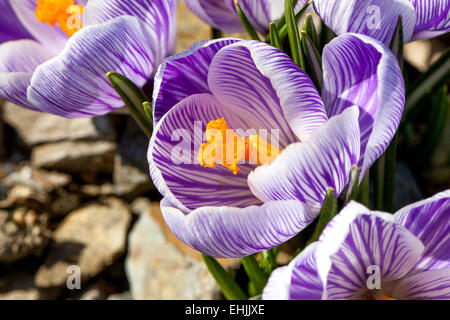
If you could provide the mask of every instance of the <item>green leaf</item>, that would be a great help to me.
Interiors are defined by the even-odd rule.
[[[261,294],[266,284],[268,279],[263,271],[259,266],[259,264],[254,255],[252,255],[245,257],[241,258],[242,263],[247,274],[252,284],[255,291],[253,295]]]
[[[276,258],[277,254],[275,248],[273,249],[266,250],[261,252],[261,258],[260,265],[261,267],[264,271],[266,275],[270,275],[273,270],[279,266],[276,262]]]
[[[301,40],[306,64],[306,71],[312,80],[319,92],[321,92],[323,80],[322,59],[318,50],[314,42],[311,38],[306,32],[302,30],[301,34],[302,34]]]
[[[238,2],[238,0],[236,0],[234,1],[237,12],[242,24],[249,35],[253,40],[261,41],[257,33],[253,27],[243,11],[240,6]]]
[[[369,207],[370,203],[369,192],[369,187],[370,183],[369,172],[367,172],[365,176],[362,180],[358,189],[358,192],[356,197],[356,201],[366,206],[367,207]]]
[[[279,32],[280,40],[282,43],[284,40],[288,35],[288,30],[286,24],[286,19],[284,15],[283,15],[277,23],[276,25]],[[305,3],[302,7],[295,15],[295,20],[297,24],[298,22],[302,16],[306,11],[313,1],[314,0],[309,0],[309,1]],[[270,33],[269,35],[266,39],[266,42],[269,43],[271,42],[271,38]],[[293,7],[295,7],[298,1],[299,0],[295,0],[293,3]]]
[[[239,286],[226,270],[218,263],[216,259],[202,254],[203,259],[210,272],[214,278],[221,289],[226,299],[231,300],[247,300],[248,297]]]
[[[305,63],[301,47],[301,43],[299,30],[295,18],[292,4],[292,0],[285,0],[285,12],[286,24],[288,32],[290,46],[292,58],[295,63],[304,70],[306,70]]]
[[[143,106],[144,102],[148,102],[149,100],[141,90],[130,80],[124,76],[115,72],[109,72],[106,76],[116,91],[120,96],[133,117],[147,136],[150,138],[152,134],[153,129],[153,125],[152,121],[148,117],[144,110]]]
[[[435,98],[429,112],[429,117],[426,129],[422,137],[421,142],[421,146],[423,163],[421,163],[422,167],[428,168],[432,159],[440,140],[446,124],[447,118],[448,113],[450,112],[449,108],[449,104],[448,91],[447,86],[444,86]]]
[[[319,213],[319,219],[315,229],[313,233],[308,242],[308,244],[318,240],[326,226],[333,217],[337,214],[338,210],[338,202],[336,197],[334,188],[329,188],[325,198],[321,209]]]
[[[150,102],[147,101],[143,103],[143,108],[145,112],[145,113],[150,120],[154,119],[153,118],[152,110],[152,106]]]
[[[450,81],[450,50],[448,50],[435,64],[412,85],[412,88],[407,95],[403,120],[404,123],[413,121],[415,116],[420,112],[421,108],[427,107],[427,104],[422,104],[423,100],[441,89],[444,85]]]
[[[318,36],[313,19],[311,13],[308,13],[306,16],[305,23],[304,21],[303,27],[303,31],[307,33],[310,38],[310,39],[317,49],[319,45],[319,40]]]
[[[345,200],[344,204],[346,204],[351,201],[357,199],[358,190],[359,188],[359,169],[357,165],[354,165],[351,169],[350,173],[350,177],[348,186],[347,191],[345,196]]]
[[[279,50],[283,50],[281,42],[278,31],[274,22],[272,22],[269,24],[270,30],[270,42],[272,46],[278,48]]]

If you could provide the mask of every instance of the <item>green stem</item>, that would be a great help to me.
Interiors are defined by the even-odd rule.
[[[346,193],[344,205],[345,205],[349,202],[357,199],[358,190],[359,186],[359,170],[358,166],[354,165],[351,170],[350,172],[350,176],[348,188]]]
[[[250,280],[253,284],[257,294],[263,293],[262,292],[267,282],[267,278],[266,276],[259,266],[258,262],[253,254],[245,257],[241,258],[242,263],[247,274]]]
[[[323,231],[330,220],[337,214],[338,210],[338,202],[335,194],[335,190],[333,188],[329,188],[324,201],[321,209],[319,213],[319,219],[314,231],[307,244],[307,245],[313,242],[318,240]]]
[[[283,49],[279,35],[278,30],[274,22],[272,22],[269,24],[270,30],[270,42],[272,46],[278,48],[279,50],[283,50]]]
[[[291,51],[292,58],[295,63],[305,71],[306,69],[305,63],[301,47],[301,43],[299,30],[296,22],[294,13],[292,5],[292,0],[285,0],[285,12],[286,24],[288,32],[289,40]]]
[[[257,33],[253,27],[245,14],[241,8],[238,2],[238,0],[235,0],[234,2],[236,9],[237,12],[242,24],[249,35],[253,40],[261,41]]]
[[[397,152],[398,136],[398,132],[394,137],[384,156],[385,158],[384,178],[383,199],[382,206],[382,210],[386,212],[393,212],[394,201],[395,189],[395,180],[396,162]]]
[[[362,180],[360,184],[356,198],[357,201],[367,207],[370,205],[369,188],[370,183],[369,172],[367,172],[365,176]]]
[[[225,269],[218,263],[216,259],[202,254],[203,259],[208,269],[214,278],[221,289],[226,299],[231,300],[248,300],[248,296],[246,295],[235,281]]]

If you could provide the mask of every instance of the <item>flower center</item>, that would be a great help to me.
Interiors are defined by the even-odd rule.
[[[203,167],[215,167],[216,163],[220,163],[231,171],[236,175],[240,169],[238,166],[238,162],[246,161],[260,165],[266,164],[272,162],[281,152],[278,148],[274,147],[263,139],[258,134],[250,135],[246,137],[237,135],[234,130],[230,129],[223,117],[209,122],[206,129],[206,136],[207,142],[202,144],[198,152],[197,159]]]
[[[38,0],[36,3],[36,8],[35,15],[37,20],[41,22],[46,23],[54,27],[57,22],[59,27],[70,37],[83,27],[82,26],[81,17],[83,13],[83,7],[80,5],[76,5],[74,0]]]

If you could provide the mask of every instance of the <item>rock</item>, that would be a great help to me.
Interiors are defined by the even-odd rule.
[[[32,188],[36,191],[41,192],[45,192],[49,193],[53,191],[58,188],[61,188],[67,185],[71,182],[71,177],[65,174],[54,172],[50,172],[33,168],[29,166],[24,166],[19,170],[8,175],[2,182],[9,186],[21,185],[26,186]]]
[[[77,119],[69,119],[56,116],[46,113],[37,112],[17,106],[11,103],[6,103],[3,107],[4,117],[4,121],[14,128],[26,144],[30,146],[51,142],[57,142],[67,140],[75,141],[76,140],[103,140],[114,141],[116,137],[115,129],[108,117],[85,118]]]
[[[216,299],[220,297],[220,290],[201,259],[198,257],[201,255],[178,241],[180,246],[176,246],[169,241],[163,228],[154,215],[160,215],[159,205],[146,206],[146,212],[141,213],[138,221],[133,228],[129,237],[128,255],[125,264],[128,279],[130,283],[131,294],[133,298],[138,300],[169,299],[183,299],[187,300],[196,299]],[[144,200],[140,200],[133,205],[138,209],[143,207]],[[179,247],[185,247],[181,251]]]
[[[107,300],[133,300],[133,299],[130,292],[128,291],[125,292],[113,294],[107,297]]]
[[[2,278],[0,278],[0,300],[38,300],[42,298],[42,294],[40,290],[34,285],[33,280],[33,275],[29,273],[20,272],[18,273],[8,273]]]
[[[51,234],[47,227],[48,216],[44,214],[38,214],[34,211],[23,208],[19,208],[12,212],[0,210],[0,262],[10,263],[21,259],[31,254],[40,256],[44,248],[47,246],[50,235]]]
[[[32,152],[31,159],[32,164],[36,167],[76,174],[98,174],[100,173],[111,174],[113,170],[114,158],[117,148],[116,143],[104,141],[92,142],[76,142],[64,141],[35,147]]]
[[[38,286],[43,288],[64,286],[69,276],[66,269],[74,264],[80,268],[82,281],[92,278],[109,266],[125,251],[126,243],[126,237],[131,221],[131,214],[126,204],[120,200],[113,198],[108,198],[100,203],[95,203],[74,211],[65,218],[55,231],[53,237],[54,241],[44,263],[36,273],[35,282]]]

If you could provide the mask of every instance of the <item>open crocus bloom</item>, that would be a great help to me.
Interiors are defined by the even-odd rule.
[[[322,98],[308,77],[286,54],[262,42],[227,39],[199,43],[186,52],[169,58],[162,64],[155,78],[155,88],[153,97],[155,129],[150,143],[148,155],[151,175],[156,186],[165,198],[161,204],[163,216],[171,229],[179,239],[205,254],[217,257],[239,257],[277,246],[297,234],[316,217],[327,191],[331,186],[338,196],[346,186],[351,166],[359,163],[363,172],[384,152],[393,136],[401,118],[404,102],[404,85],[399,66],[391,52],[382,44],[370,38],[358,35],[347,34],[332,41],[324,50],[323,65],[325,76]]]
[[[236,11],[234,0],[185,0],[187,5],[197,16],[210,25],[229,33],[245,31]],[[280,19],[284,12],[284,0],[238,0],[239,4],[254,28],[261,33],[266,35],[269,31],[269,23]],[[300,9],[308,0],[299,0],[296,9]]]
[[[365,299],[388,300],[403,299],[407,300],[418,299],[450,299],[450,189],[428,199],[405,207],[394,215],[380,212],[374,212],[355,202],[350,203],[330,222],[317,242],[311,244],[287,266],[276,269],[272,274],[263,293],[263,299],[298,299],[305,300],[328,299]]]
[[[431,38],[450,31],[450,15],[449,11],[450,1],[446,0],[329,0],[314,0],[314,9],[328,27],[332,29],[336,34],[340,35],[348,32],[359,33],[368,35],[388,44],[394,32],[399,16],[403,17],[404,37],[405,42],[427,38]]]
[[[101,115],[123,106],[123,102],[108,82],[106,72],[113,71],[123,74],[142,87],[153,77],[157,67],[165,57],[173,52],[175,37],[175,13],[178,0],[11,0],[0,0],[0,4],[9,10],[3,11],[1,26],[5,25],[0,34],[0,75],[0,96],[25,107],[66,117],[80,117]],[[5,21],[3,15],[9,15]]]

